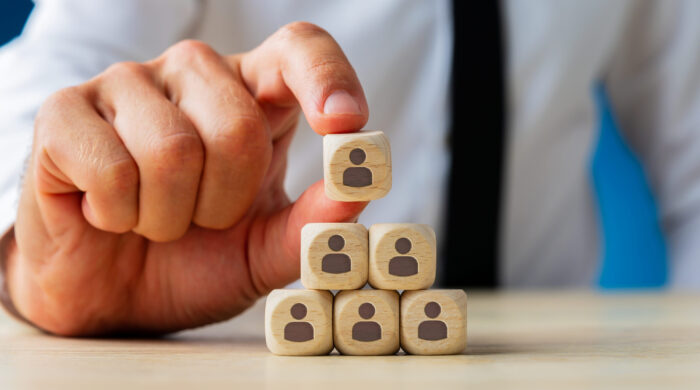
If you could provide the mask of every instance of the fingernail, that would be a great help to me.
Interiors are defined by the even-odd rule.
[[[337,90],[330,95],[326,100],[324,106],[324,114],[348,114],[357,115],[362,114],[359,103],[346,91],[344,90]]]

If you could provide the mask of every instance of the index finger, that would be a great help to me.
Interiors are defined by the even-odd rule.
[[[259,101],[285,107],[300,105],[306,118],[313,130],[322,135],[333,133],[351,132],[359,130],[366,124],[369,114],[368,107],[362,87],[353,68],[337,42],[323,29],[310,23],[296,22],[284,26],[255,49],[242,56],[240,63],[240,70],[244,81],[250,91]]]

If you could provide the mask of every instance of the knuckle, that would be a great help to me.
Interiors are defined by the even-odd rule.
[[[289,39],[293,39],[315,37],[326,37],[330,36],[328,32],[322,28],[314,24],[307,22],[301,21],[297,21],[288,24],[282,27],[279,31],[282,38]]]
[[[159,172],[166,173],[172,172],[177,173],[184,171],[190,172],[200,170],[203,161],[204,151],[202,143],[200,139],[195,133],[177,133],[166,136],[159,139],[154,143],[151,155],[151,159],[154,166]]]
[[[59,90],[50,95],[46,100],[43,106],[49,107],[56,106],[62,106],[68,104],[70,104],[81,95],[79,91],[78,87],[68,87]]]
[[[253,116],[239,116],[235,118],[234,117],[233,126],[234,131],[239,132],[254,139],[267,138],[268,131],[266,122],[262,118]]]
[[[104,77],[112,78],[116,79],[133,78],[139,78],[148,77],[148,70],[146,66],[140,63],[129,61],[125,62],[119,62],[112,65],[107,68],[103,74]]]
[[[75,105],[83,96],[79,88],[80,87],[72,87],[64,88],[53,93],[43,102],[35,118],[35,127],[38,129],[42,128],[44,124],[54,122],[53,118],[65,111],[65,108]]]
[[[166,52],[166,59],[179,63],[195,63],[203,61],[218,55],[210,46],[203,42],[197,40],[188,39],[179,42],[169,48]]]
[[[50,153],[58,151],[62,146],[60,138],[65,125],[71,120],[66,113],[69,111],[70,107],[78,105],[79,100],[83,98],[77,87],[70,87],[58,91],[49,96],[40,107],[34,120],[34,145],[38,146],[37,150]]]
[[[216,132],[213,136],[213,143],[229,150],[233,150],[254,147],[259,144],[264,143],[269,143],[269,134],[266,123],[263,119],[250,116],[237,116],[239,117],[230,118],[228,123],[219,127],[226,130]]]

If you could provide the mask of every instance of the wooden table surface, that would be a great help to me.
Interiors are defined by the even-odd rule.
[[[156,340],[118,340],[64,339],[44,335],[17,324],[0,313],[0,389],[25,388],[113,388],[126,389],[142,387],[175,389],[184,388],[293,388],[298,387],[336,390],[343,388],[465,388],[479,385],[490,388],[538,389],[549,388],[700,388],[700,295],[661,293],[604,294],[553,291],[542,292],[468,293],[468,346],[465,355],[432,357],[412,356],[356,357],[335,355],[320,357],[281,357],[270,354],[264,344],[263,301],[241,316],[229,322]]]

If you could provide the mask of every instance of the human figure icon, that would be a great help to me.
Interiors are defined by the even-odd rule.
[[[443,321],[437,320],[425,320],[420,323],[418,327],[418,338],[423,340],[432,341],[441,340],[447,338],[447,326]],[[424,310],[426,316],[432,319],[438,317],[441,312],[441,306],[436,302],[429,302],[425,305]]]
[[[371,321],[359,321],[352,326],[352,339],[357,341],[368,342],[375,341],[381,339],[381,327],[377,322]],[[370,303],[367,302],[360,305],[358,309],[358,312],[361,318],[368,320],[374,316],[375,312],[374,306]]]
[[[314,328],[309,322],[299,321],[305,318],[307,313],[307,307],[301,303],[295,303],[290,310],[291,316],[298,321],[289,322],[284,329],[284,339],[288,341],[297,342],[303,342],[311,340],[314,338]]]
[[[388,269],[390,275],[405,277],[414,275],[418,273],[418,262],[413,256],[405,256],[412,248],[411,241],[407,238],[403,237],[396,240],[395,245],[395,250],[403,256],[395,256],[389,260]]]
[[[346,253],[330,253],[323,256],[321,263],[321,270],[326,273],[337,274],[345,273],[351,271],[351,259]],[[328,240],[328,246],[332,251],[337,252],[343,249],[345,245],[345,241],[343,237],[339,235],[333,235]]]
[[[365,162],[366,158],[366,154],[365,151],[359,148],[354,148],[349,155],[350,160],[353,164],[358,166],[352,167],[346,168],[343,173],[343,185],[350,187],[356,187],[358,188],[370,186],[372,183],[372,171],[368,168],[359,166]]]

